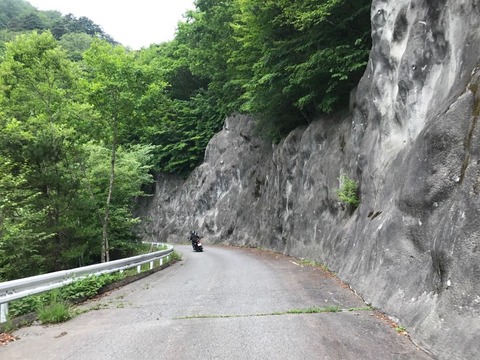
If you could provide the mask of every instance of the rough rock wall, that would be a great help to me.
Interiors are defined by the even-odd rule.
[[[185,242],[191,228],[205,235],[205,242],[258,246],[325,263],[370,303],[398,320],[409,332],[413,340],[440,359],[477,359],[480,353],[480,126],[477,122],[480,114],[480,70],[476,67],[480,58],[480,0],[374,0],[372,6],[372,25],[373,47],[367,69],[357,89],[351,114],[342,114],[320,119],[307,127],[297,129],[278,145],[273,146],[255,137],[252,119],[239,115],[228,118],[222,131],[212,139],[206,152],[205,162],[186,180],[159,176],[156,195],[143,207],[143,216],[151,220],[145,228],[150,235],[162,241]],[[359,181],[361,205],[353,212],[341,205],[335,194],[340,174],[345,174]]]

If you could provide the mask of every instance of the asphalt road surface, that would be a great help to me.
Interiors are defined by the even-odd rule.
[[[182,254],[183,260],[172,266],[87,303],[83,307],[90,310],[65,323],[46,327],[32,326],[15,331],[19,340],[0,347],[0,360],[31,359],[39,360],[162,359],[273,359],[358,360],[377,359],[381,360],[432,359],[414,345],[407,337],[396,332],[392,325],[372,310],[366,309],[362,300],[332,276],[317,267],[303,266],[295,259],[259,250],[207,246],[204,253],[193,253],[190,246],[176,246],[176,251]],[[306,309],[336,307],[345,311],[334,312],[308,313]]]

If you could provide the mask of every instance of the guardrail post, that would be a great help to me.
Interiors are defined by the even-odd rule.
[[[164,257],[160,258],[160,266],[164,265],[163,264],[163,258]]]
[[[8,303],[3,303],[1,304],[0,305],[0,323],[4,323],[7,321],[8,311]]]
[[[152,270],[154,265],[152,260],[150,263],[150,270]]]
[[[137,273],[140,273],[141,271],[141,265],[138,265],[137,268]]]

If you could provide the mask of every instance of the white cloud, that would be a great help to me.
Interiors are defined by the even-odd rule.
[[[75,17],[85,16],[102,27],[105,32],[124,45],[136,49],[148,46],[153,43],[158,43],[173,39],[178,21],[182,20],[182,15],[189,9],[194,9],[193,0],[137,0],[133,1],[125,0],[120,1],[116,0],[27,0],[34,6],[40,10],[57,10],[65,14],[72,13]]]

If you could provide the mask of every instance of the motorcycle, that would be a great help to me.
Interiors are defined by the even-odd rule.
[[[203,252],[203,246],[200,240],[200,237],[196,232],[192,231],[190,238],[190,240],[192,243],[193,250],[197,252]]]
[[[203,252],[203,246],[200,240],[200,238],[195,239],[197,240],[192,241],[192,246],[194,251],[199,252]]]

